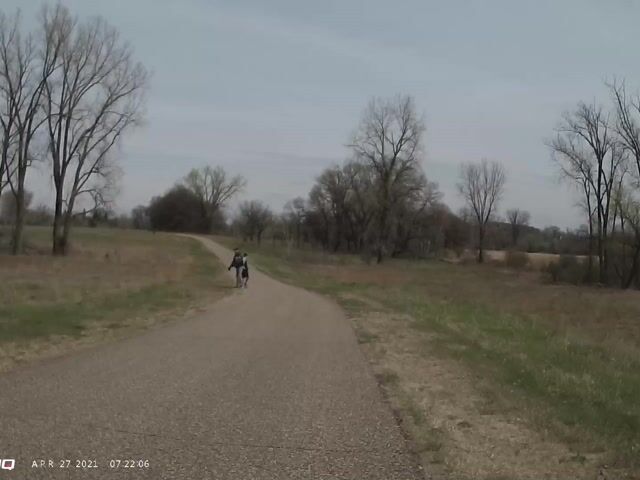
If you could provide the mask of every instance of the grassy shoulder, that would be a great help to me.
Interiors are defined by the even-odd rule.
[[[640,297],[639,293],[543,284],[536,273],[511,271],[494,266],[452,265],[442,262],[391,261],[381,265],[365,265],[356,258],[264,245],[246,245],[255,265],[277,278],[335,297],[353,317],[361,343],[409,424],[426,461],[442,465],[444,472],[466,478],[562,478],[592,478],[603,463],[623,478],[636,478],[630,472],[639,470],[640,428]],[[220,239],[230,245],[236,240]]]
[[[0,255],[0,367],[7,368],[20,361],[67,349],[73,345],[90,343],[144,328],[177,315],[222,295],[224,291],[219,277],[223,270],[217,259],[195,240],[173,235],[136,231],[80,228],[74,231],[74,242],[69,256],[59,258],[48,255],[49,228],[29,228],[26,233],[29,254],[17,256]]]

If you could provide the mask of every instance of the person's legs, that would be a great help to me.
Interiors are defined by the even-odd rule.
[[[240,288],[242,285],[241,273],[241,269],[240,268],[236,268],[236,288]]]

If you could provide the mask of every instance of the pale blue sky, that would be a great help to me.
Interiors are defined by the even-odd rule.
[[[531,211],[534,225],[576,225],[582,222],[568,187],[558,184],[545,140],[550,137],[562,112],[581,100],[608,99],[602,82],[615,76],[626,79],[631,88],[640,87],[640,64],[638,54],[640,3],[630,0],[455,1],[397,0],[393,2],[376,0],[238,0],[234,1],[196,0],[64,0],[79,16],[102,14],[134,45],[137,56],[154,73],[148,100],[147,125],[125,140],[120,161],[124,172],[118,210],[127,210],[164,191],[194,166],[222,165],[230,172],[243,174],[249,181],[246,197],[264,200],[278,210],[287,199],[306,194],[320,170],[349,156],[345,146],[370,96],[414,95],[427,124],[425,170],[430,179],[439,183],[449,205],[456,210],[460,205],[455,186],[459,163],[487,157],[504,163],[508,173],[507,191],[500,211],[517,206]],[[2,0],[1,7],[9,13],[19,6],[26,20],[32,20],[43,2],[32,0]],[[40,200],[51,194],[46,181],[48,169],[43,165],[31,184]]]

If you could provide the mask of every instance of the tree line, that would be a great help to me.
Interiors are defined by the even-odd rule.
[[[423,169],[425,125],[411,96],[397,96],[389,99],[373,99],[367,106],[349,144],[351,156],[344,164],[327,167],[316,179],[307,198],[298,197],[286,203],[283,213],[276,215],[262,202],[255,200],[242,202],[230,223],[231,230],[248,240],[262,241],[264,232],[269,231],[273,240],[293,243],[299,247],[304,243],[310,243],[333,252],[348,252],[361,254],[380,262],[386,257],[407,254],[426,256],[445,248],[462,251],[473,232],[472,223],[477,222],[479,257],[481,261],[488,228],[495,215],[504,184],[504,170],[500,164],[485,162],[463,165],[460,188],[469,198],[469,209],[474,215],[456,215],[444,204],[437,184],[428,179]],[[205,167],[191,172],[167,193],[153,199],[148,207],[137,207],[133,216],[139,226],[145,214],[150,228],[165,230],[188,230],[205,232],[226,228],[222,215],[224,204],[246,184],[241,177],[229,178],[222,168]],[[516,244],[522,226],[528,223],[528,213],[515,209],[510,234]],[[220,196],[214,192],[225,192],[230,195]],[[488,169],[493,177],[487,178]]]
[[[500,225],[508,225],[509,246],[517,248],[531,216],[518,208],[507,210],[505,222],[498,215],[507,177],[503,166],[499,162],[484,160],[461,165],[457,189],[466,207],[455,214],[444,204],[437,184],[427,177],[423,167],[425,124],[411,96],[371,99],[347,144],[351,155],[344,163],[324,169],[305,198],[292,199],[278,215],[258,199],[242,202],[231,222],[224,217],[224,206],[247,185],[241,176],[229,176],[221,167],[194,169],[174,188],[132,212],[131,221],[135,227],[206,232],[230,228],[247,239],[260,242],[268,232],[273,239],[297,244],[312,243],[330,251],[359,253],[378,261],[403,254],[430,255],[441,249],[462,250],[470,245],[477,253],[477,260],[483,263],[485,249],[503,241],[496,239],[506,231]],[[19,12],[12,16],[0,14],[0,221],[11,225],[11,252],[22,251],[24,225],[29,218],[44,222],[50,214],[52,254],[66,254],[72,229],[78,219],[105,219],[118,188],[117,146],[125,134],[141,122],[149,75],[117,30],[99,17],[82,21],[62,5],[42,8],[33,31],[24,31]],[[568,248],[586,255],[585,281],[627,287],[640,285],[640,97],[628,91],[624,82],[609,83],[610,106],[582,102],[563,116],[548,144],[561,177],[576,188],[586,224],[575,232],[542,231],[543,243],[572,245]],[[53,203],[28,210],[32,195],[27,189],[27,179],[37,163],[49,166],[54,194]]]
[[[629,287],[637,281],[638,246],[635,242],[633,195],[638,183],[630,173],[629,153],[609,153],[607,158],[615,159],[609,170],[585,149],[580,150],[576,139],[566,127],[559,128],[555,139],[550,144],[555,162],[580,159],[578,153],[585,156],[583,161],[569,164],[582,173],[593,172],[592,176],[567,176],[567,164],[563,163],[562,174],[589,192],[583,202],[592,213],[587,223],[575,230],[562,230],[554,226],[539,230],[529,226],[531,215],[525,210],[513,207],[500,216],[500,208],[507,177],[503,164],[485,159],[461,165],[457,189],[466,207],[454,213],[443,202],[437,183],[429,180],[423,168],[423,138],[425,127],[410,96],[399,96],[387,99],[374,99],[368,104],[348,145],[352,155],[342,164],[325,168],[316,178],[307,196],[289,200],[281,213],[275,213],[261,201],[253,200],[241,202],[232,218],[225,218],[225,207],[230,199],[245,188],[247,182],[240,176],[230,176],[220,167],[193,170],[168,192],[152,200],[149,206],[134,209],[133,222],[136,227],[171,231],[184,230],[204,232],[219,231],[232,232],[248,240],[262,241],[266,235],[271,241],[299,247],[313,245],[331,252],[350,252],[381,262],[385,258],[405,255],[434,256],[447,249],[460,253],[469,248],[477,252],[477,260],[483,263],[485,248],[567,254],[586,258],[582,281],[604,281],[593,273],[600,270],[593,260],[600,260],[598,245],[604,245],[602,259],[608,254],[621,287]],[[609,172],[616,172],[615,191],[605,186],[597,190],[598,167],[601,179],[609,178]],[[570,155],[565,153],[567,144],[574,148]],[[613,218],[606,224],[608,207]],[[610,149],[622,148],[622,143],[615,143]],[[607,209],[606,196],[611,191]],[[587,160],[594,162],[588,168]]]
[[[106,208],[114,199],[119,171],[116,160],[117,146],[124,135],[141,121],[149,74],[141,63],[134,60],[131,46],[121,38],[119,32],[100,17],[81,20],[59,3],[55,8],[42,7],[34,31],[23,31],[20,12],[10,16],[0,11],[0,200],[9,195],[13,213],[11,247],[13,254],[22,252],[24,228],[29,196],[26,188],[28,176],[35,164],[44,163],[49,165],[54,193],[52,209],[52,254],[66,254],[74,219]]]
[[[640,96],[629,92],[624,82],[614,82],[608,85],[611,99],[609,108],[597,103],[579,103],[574,110],[564,114],[549,145],[562,178],[574,187],[580,199],[579,204],[585,218],[589,240],[587,268],[585,274],[585,281],[596,281],[602,285],[616,284],[624,288],[640,284]]]

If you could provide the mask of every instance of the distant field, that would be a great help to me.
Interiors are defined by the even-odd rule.
[[[550,264],[559,260],[561,256],[560,254],[540,253],[533,253],[523,252],[527,257],[529,262],[527,268],[534,270],[542,270]],[[485,250],[485,257],[488,262],[505,263],[507,254],[507,251],[501,250]],[[470,250],[464,252],[461,258],[453,258],[454,262],[462,260],[468,262],[475,261],[477,253]],[[578,260],[582,261],[586,259],[586,256],[575,256]]]
[[[88,343],[134,329],[139,329],[180,314],[190,307],[222,294],[218,275],[222,270],[220,264],[197,241],[166,234],[124,230],[79,228],[75,230],[70,254],[65,257],[49,256],[49,228],[29,228],[26,233],[27,254],[18,256],[0,254],[0,368],[6,368],[19,361],[43,354],[53,354],[72,345]],[[9,237],[4,231],[1,239]]]
[[[243,244],[254,264],[282,280],[334,296],[352,316],[362,346],[413,437],[425,463],[441,469],[444,477],[470,479],[595,478],[600,465],[607,464],[612,478],[639,478],[640,459],[640,293],[545,284],[537,272],[519,272],[488,265],[459,265],[436,261],[424,262],[389,261],[381,265],[365,265],[359,258],[276,247],[267,243],[261,247]],[[222,237],[221,241],[232,247],[239,241]],[[535,255],[541,263],[551,258]]]
[[[555,261],[557,261],[562,256],[558,254],[540,253],[525,253],[529,259],[529,266],[534,269],[540,270]],[[488,260],[499,262],[504,262],[506,257],[507,251],[488,250],[486,252]],[[584,256],[576,256],[580,259],[584,259]]]

